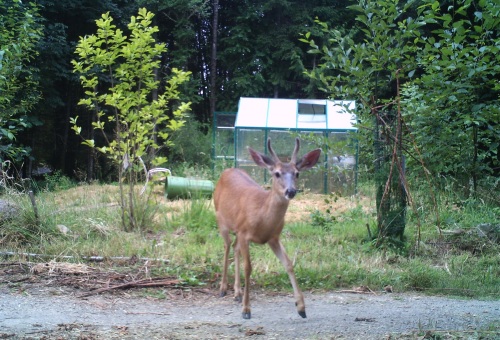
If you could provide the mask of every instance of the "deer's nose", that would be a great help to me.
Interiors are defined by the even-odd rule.
[[[296,189],[286,189],[285,193],[285,197],[288,199],[293,199],[296,194]]]

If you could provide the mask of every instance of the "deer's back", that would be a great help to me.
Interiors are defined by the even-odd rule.
[[[247,197],[266,195],[266,191],[259,185],[243,170],[235,168],[230,168],[223,171],[217,184],[214,193],[214,202],[216,211],[218,211],[221,205],[225,202],[230,201],[234,203],[239,202]]]

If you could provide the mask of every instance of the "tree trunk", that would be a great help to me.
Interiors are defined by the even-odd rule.
[[[374,147],[377,215],[378,233],[377,245],[381,243],[386,239],[403,241],[404,232],[406,223],[406,215],[407,195],[404,182],[404,171],[405,167],[402,153],[401,132],[401,120],[397,112],[385,112],[383,113],[372,110],[376,120],[375,126]]]
[[[71,104],[71,97],[68,92],[68,98],[66,104],[66,112],[64,118],[63,126],[62,143],[62,149],[60,153],[60,157],[59,164],[60,164],[62,173],[66,174],[67,166],[66,161],[66,157],[68,149],[68,143],[70,127],[70,121],[72,105]]]
[[[86,178],[87,182],[90,182],[94,180],[94,169],[95,153],[94,148],[88,148],[87,161]],[[93,140],[95,139],[95,132],[93,124],[97,121],[97,113],[99,109],[98,105],[96,103],[96,109],[91,111],[91,118],[89,122],[89,135],[88,139]]]
[[[219,4],[219,0],[213,0],[213,11],[212,34],[212,47],[211,56],[210,79],[210,112],[213,118],[216,108],[217,84],[216,85],[217,77],[217,50],[218,28],[218,20]]]
[[[157,151],[155,147],[158,143],[158,128],[156,120],[154,123],[153,132],[153,142],[155,146],[150,146],[149,149],[148,156],[149,154],[149,159],[144,161],[149,165],[153,161],[156,156]],[[158,90],[156,87],[152,92],[152,98],[153,102],[158,100]],[[158,80],[159,76],[158,74],[159,72],[158,68],[153,69],[155,80]]]
[[[473,126],[473,150],[472,171],[472,194],[475,196],[477,193],[477,189],[478,183],[477,185],[478,177],[478,128],[477,126]]]

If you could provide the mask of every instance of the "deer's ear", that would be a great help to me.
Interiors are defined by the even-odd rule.
[[[296,166],[298,171],[306,170],[312,168],[318,161],[321,153],[321,149],[318,149],[311,151],[304,155],[301,159],[297,161]]]
[[[269,157],[258,152],[249,147],[248,150],[251,156],[254,161],[258,166],[270,169],[270,168],[274,167],[275,163],[274,160]]]

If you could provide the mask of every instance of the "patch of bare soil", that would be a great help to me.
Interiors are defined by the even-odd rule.
[[[500,338],[500,301],[465,300],[407,294],[373,292],[369,288],[332,292],[306,292],[307,319],[302,319],[296,312],[292,295],[252,290],[252,320],[241,319],[241,306],[230,297],[219,298],[215,283],[207,288],[192,287],[174,278],[149,278],[146,270],[124,273],[113,269],[63,263],[50,262],[42,264],[0,263],[0,339],[237,339],[251,337],[255,339],[494,339]]]

